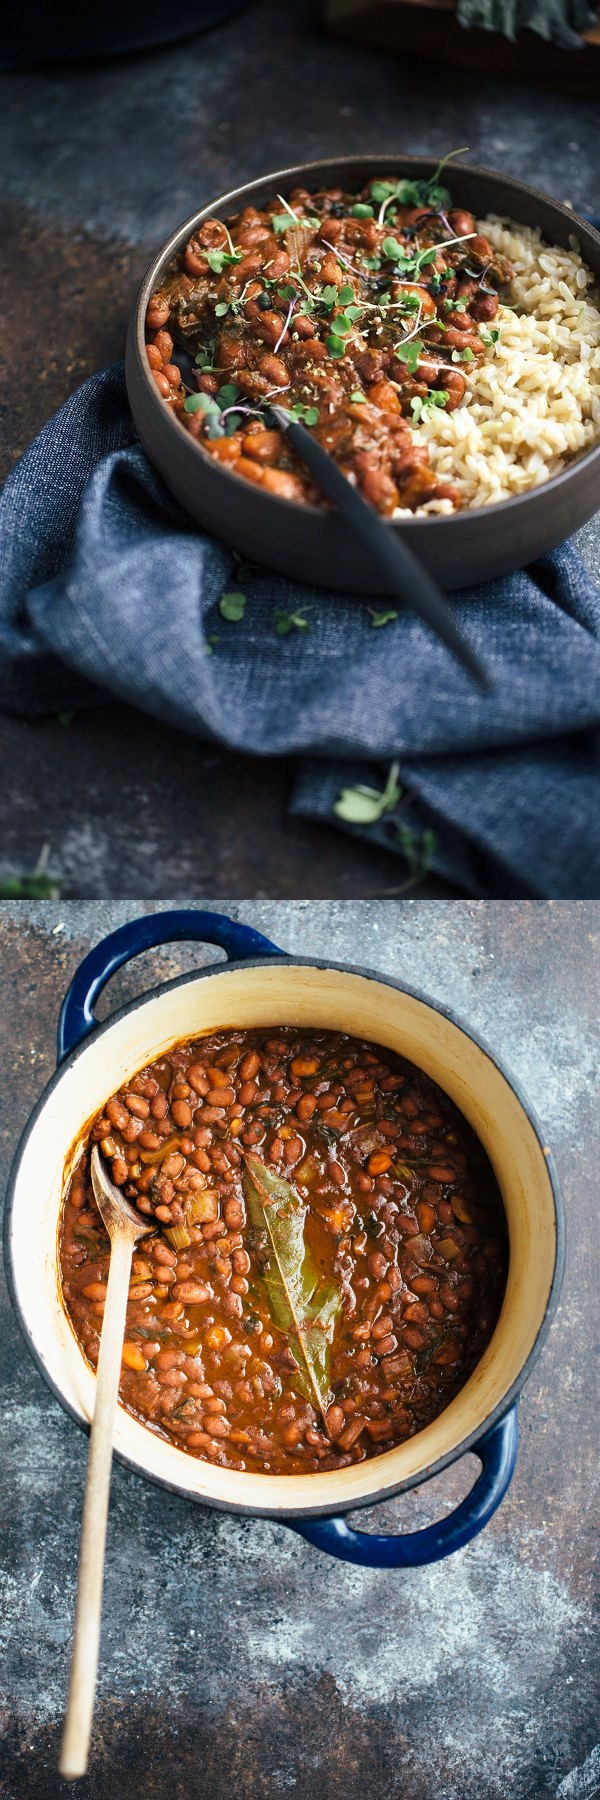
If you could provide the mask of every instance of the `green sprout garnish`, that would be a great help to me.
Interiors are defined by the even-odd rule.
[[[413,421],[416,425],[429,411],[436,407],[445,408],[449,396],[446,390],[429,390],[425,396],[414,396],[410,402]]]

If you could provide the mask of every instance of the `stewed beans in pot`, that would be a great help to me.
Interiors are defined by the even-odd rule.
[[[279,1027],[220,1032],[176,1046],[113,1093],[90,1128],[68,1186],[61,1222],[60,1261],[65,1309],[89,1363],[97,1362],[111,1248],[93,1198],[89,1169],[91,1146],[99,1142],[112,1178],[152,1228],[133,1254],[120,1392],[122,1404],[148,1427],[190,1454],[236,1469],[288,1473],[337,1469],[373,1456],[414,1435],[441,1412],[466,1381],[492,1336],[506,1281],[507,1245],[503,1207],[491,1166],[474,1133],[446,1095],[421,1071],[387,1049],[332,1031]]]

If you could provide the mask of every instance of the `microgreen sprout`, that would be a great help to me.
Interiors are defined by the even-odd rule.
[[[317,424],[319,419],[319,412],[318,407],[296,402],[289,410],[292,418],[301,422],[308,426],[313,426]]]
[[[246,605],[246,597],[243,593],[233,592],[222,595],[219,601],[219,612],[224,619],[229,622],[238,622],[243,619]]]
[[[274,616],[276,621],[275,627],[276,635],[281,636],[289,635],[293,630],[306,631],[310,629],[309,621],[299,612],[289,612],[283,609],[276,609]],[[306,612],[311,608],[305,608]]]
[[[338,817],[351,824],[364,825],[375,823],[387,813],[393,811],[401,798],[402,790],[398,781],[400,763],[394,762],[391,766],[384,789],[380,791],[366,785],[360,784],[353,788],[343,789],[335,802],[333,810]]]
[[[230,252],[220,249],[209,249],[204,252],[210,269],[213,273],[221,274],[225,266],[229,266],[242,260],[242,251],[234,249]]]
[[[445,408],[448,398],[448,392],[444,390],[430,389],[425,396],[416,395],[411,400],[410,404],[414,424],[418,423],[428,412],[437,407]]]
[[[398,611],[391,609],[379,612],[369,607],[371,618],[371,623],[373,628],[381,628],[394,621],[398,618]]]
[[[286,336],[297,302],[298,296],[294,296],[289,303],[287,315],[274,347],[273,353],[276,354]]]
[[[283,196],[277,194],[277,198],[285,209],[284,213],[271,215],[271,224],[274,232],[278,235],[291,228],[289,221],[299,229],[318,229],[320,222],[317,218],[311,217],[304,219],[298,215]]]

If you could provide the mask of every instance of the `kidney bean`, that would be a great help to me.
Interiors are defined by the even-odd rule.
[[[245,1207],[242,1201],[234,1198],[230,1198],[225,1201],[223,1208],[223,1215],[225,1223],[229,1229],[238,1230],[244,1225],[246,1216]]]
[[[205,1431],[198,1429],[194,1429],[187,1432],[185,1438],[186,1445],[190,1450],[199,1449],[210,1455],[216,1455],[218,1450],[218,1445],[212,1441]]]
[[[173,1100],[171,1106],[171,1113],[174,1121],[177,1126],[184,1128],[191,1125],[193,1116],[191,1107],[186,1100]]]
[[[153,1118],[159,1120],[164,1119],[168,1111],[168,1101],[165,1094],[160,1092],[150,1101],[150,1111]]]
[[[204,1284],[193,1280],[177,1281],[173,1289],[173,1296],[176,1301],[182,1301],[188,1304],[202,1304],[210,1298],[210,1289]]]
[[[389,1331],[393,1329],[393,1320],[390,1314],[382,1314],[373,1324],[371,1330],[371,1335],[375,1341],[386,1336]]]
[[[148,1118],[150,1109],[148,1101],[143,1097],[133,1094],[128,1094],[125,1100],[125,1104],[130,1114],[139,1119],[144,1119]]]
[[[203,1096],[207,1094],[210,1084],[206,1077],[206,1072],[204,1066],[199,1063],[193,1063],[188,1066],[187,1073],[188,1083],[198,1095]]]
[[[169,304],[165,299],[161,299],[158,295],[154,295],[151,299],[148,306],[146,318],[147,325],[150,330],[154,330],[166,324],[169,318]]]
[[[240,1104],[244,1107],[251,1105],[255,1098],[258,1092],[258,1085],[255,1080],[249,1079],[241,1084],[238,1093],[238,1097]]]
[[[243,1081],[252,1080],[257,1076],[260,1068],[260,1057],[256,1051],[250,1051],[245,1054],[240,1063],[239,1070],[240,1075]]]
[[[335,1440],[339,1435],[344,1426],[345,1416],[341,1406],[334,1403],[327,1408],[326,1417],[326,1422],[328,1431],[331,1438]]]
[[[423,1348],[426,1342],[426,1335],[422,1329],[415,1326],[402,1324],[401,1333],[403,1341],[409,1348],[417,1350]]]
[[[371,1274],[378,1280],[382,1279],[386,1274],[388,1266],[388,1259],[379,1251],[375,1251],[368,1256],[367,1261],[367,1266]]]
[[[107,1102],[106,1110],[107,1116],[111,1124],[120,1131],[129,1124],[129,1114],[126,1107],[116,1097]]]
[[[112,1180],[118,1186],[122,1186],[128,1177],[128,1167],[124,1158],[117,1157],[112,1160],[111,1169]]]
[[[231,1428],[226,1418],[220,1415],[216,1416],[210,1416],[205,1419],[205,1430],[214,1438],[218,1439],[227,1437]]]

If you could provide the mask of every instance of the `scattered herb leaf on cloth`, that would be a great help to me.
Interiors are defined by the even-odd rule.
[[[275,631],[278,636],[285,636],[294,630],[305,631],[310,630],[310,623],[300,612],[289,612],[283,609],[275,609]]]
[[[223,618],[229,622],[237,622],[243,619],[246,605],[246,596],[239,591],[223,594],[219,602],[219,610]]]
[[[335,1319],[342,1307],[342,1294],[339,1285],[322,1278],[304,1235],[307,1206],[288,1182],[266,1167],[256,1155],[248,1154],[245,1159],[243,1184],[251,1225],[262,1234],[266,1257],[262,1265],[262,1279],[267,1294],[272,1321],[285,1335],[297,1365],[296,1387],[324,1415],[331,1400],[329,1362]]]
[[[402,790],[398,782],[399,763],[392,763],[385,788],[381,792],[361,783],[353,788],[343,789],[334,806],[335,814],[346,822],[365,825],[375,823],[387,812],[393,811],[402,796]]]

